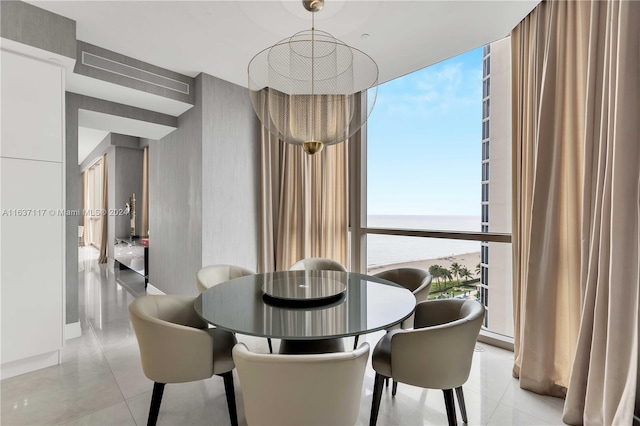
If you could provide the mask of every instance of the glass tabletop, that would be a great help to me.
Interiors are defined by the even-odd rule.
[[[416,300],[410,291],[391,282],[363,274],[334,271],[283,271],[271,273],[251,275],[238,278],[219,284],[207,290],[196,299],[195,309],[204,320],[215,326],[242,334],[292,340],[311,340],[336,338],[363,334],[391,327],[409,317],[415,308]],[[291,289],[289,294],[298,293],[302,290],[310,294],[314,304],[296,303],[287,298],[285,303],[279,303],[264,293],[263,289],[273,288],[274,282],[281,286],[285,282]],[[324,281],[334,289],[339,282],[347,289],[320,303],[315,295],[319,293],[312,288],[323,285]]]

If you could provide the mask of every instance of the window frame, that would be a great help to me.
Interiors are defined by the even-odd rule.
[[[512,233],[491,232],[449,231],[434,229],[419,229],[379,228],[367,227],[367,123],[349,139],[349,224],[348,228],[350,241],[349,248],[349,269],[363,274],[367,274],[367,235],[384,235],[476,241],[483,243],[495,242],[502,243],[512,243]],[[513,338],[495,333],[483,328],[481,331],[479,340],[513,351]],[[482,135],[479,143],[487,142],[486,147],[488,152],[489,124],[488,119],[482,119]],[[360,102],[356,102],[356,109],[355,113],[360,114],[367,102],[366,95],[361,95]],[[486,159],[481,160],[482,167],[488,169],[488,154]],[[480,182],[487,182],[489,177],[486,169],[486,178]]]

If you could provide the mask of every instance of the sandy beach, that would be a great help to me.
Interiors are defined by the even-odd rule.
[[[474,278],[477,278],[476,271],[476,267],[480,262],[480,252],[473,252],[439,258],[435,259],[431,259],[409,262],[384,265],[378,265],[370,267],[368,273],[373,274],[389,269],[407,267],[419,268],[427,270],[433,265],[436,264],[449,269],[453,263],[457,263],[470,271]]]

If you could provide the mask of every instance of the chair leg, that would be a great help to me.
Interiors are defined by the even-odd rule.
[[[384,380],[385,382],[385,387],[388,387],[389,383],[389,378],[387,377],[386,376]]]
[[[148,419],[147,426],[154,426],[156,425],[160,407],[163,395],[165,384],[163,383],[154,382],[154,385]]]
[[[397,392],[398,382],[395,380],[393,380],[392,391],[392,396],[394,396],[395,397]]]
[[[225,391],[226,395],[227,402],[231,423],[234,426],[238,425],[235,395],[233,379],[233,375],[232,371],[230,371],[225,373],[221,374],[224,380]]]
[[[372,398],[372,403],[370,420],[369,425],[374,426],[376,425],[382,393],[383,387],[382,381],[384,380],[384,376],[376,373],[374,384],[374,388]]]
[[[457,426],[457,421],[455,407],[455,401],[453,391],[453,389],[443,389],[444,396],[447,415],[448,421],[448,426]]]
[[[273,353],[272,344],[271,338],[267,338],[269,350],[270,353]]]
[[[461,386],[455,389],[459,407],[460,407],[461,414],[463,422],[467,425],[468,421],[466,410],[466,406],[465,404],[463,390]]]
[[[357,334],[355,337],[353,349],[356,350],[357,348],[359,337]]]

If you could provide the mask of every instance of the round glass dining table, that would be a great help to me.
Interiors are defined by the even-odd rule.
[[[356,273],[335,271],[281,271],[270,273],[250,275],[217,284],[204,292],[195,300],[195,310],[204,320],[213,325],[236,333],[262,337],[282,339],[280,352],[323,352],[336,350],[336,343],[340,338],[368,333],[389,328],[403,321],[413,313],[417,301],[410,291],[389,281],[375,277]]]

